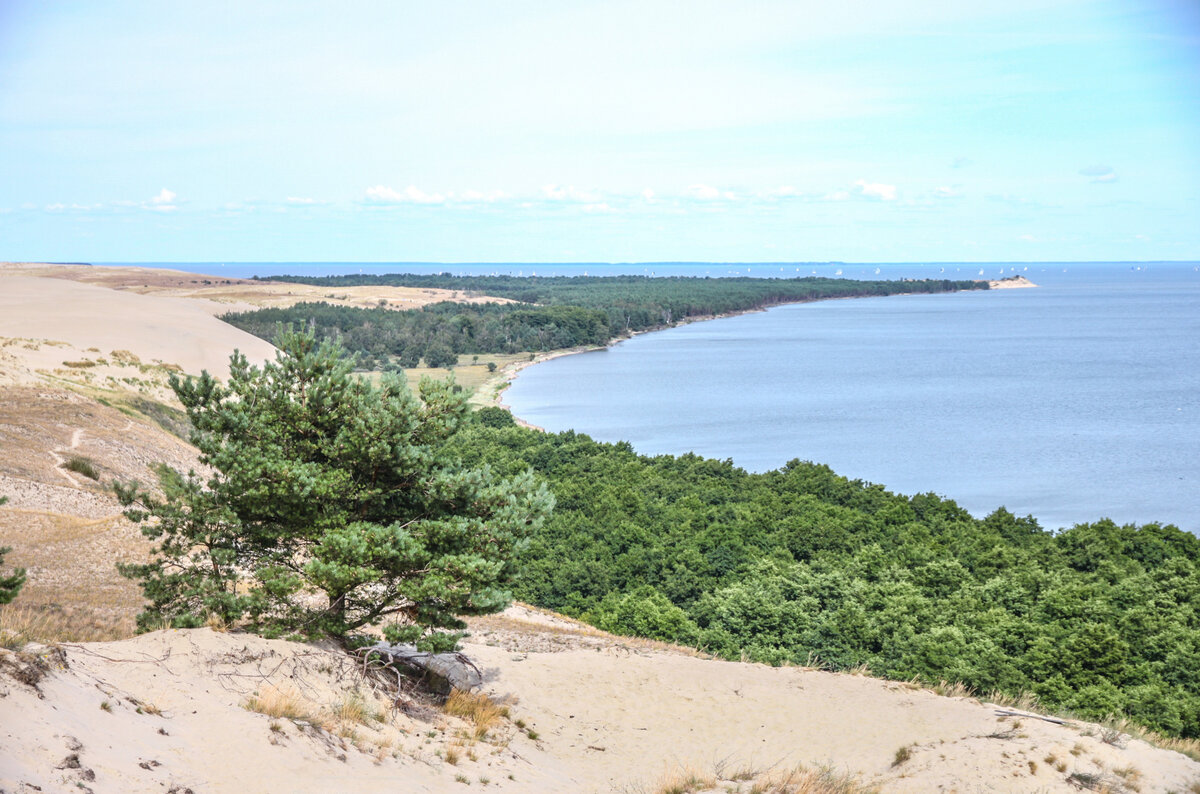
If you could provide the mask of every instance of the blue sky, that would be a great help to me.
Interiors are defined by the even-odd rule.
[[[1045,0],[776,2],[339,2],[0,2],[0,258],[70,261],[980,261],[1200,259],[1200,5],[1191,0]]]

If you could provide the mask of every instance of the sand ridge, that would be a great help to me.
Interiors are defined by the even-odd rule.
[[[1105,781],[1112,791],[1183,792],[1200,780],[1200,763],[1125,736],[1107,744],[1099,726],[999,716],[995,705],[942,696],[905,684],[807,669],[716,661],[590,630],[574,635],[570,626],[530,622],[520,607],[477,626],[464,650],[485,673],[484,691],[511,712],[484,740],[467,740],[469,725],[434,708],[390,710],[379,700],[380,718],[350,725],[315,716],[271,718],[247,708],[250,699],[273,688],[294,691],[312,709],[330,714],[357,691],[372,697],[354,662],[334,649],[206,629],[160,631],[122,642],[65,644],[61,660],[44,650],[52,671],[34,688],[13,678],[11,651],[0,652],[0,781],[15,791],[64,790],[80,782],[93,792],[160,792],[170,787],[197,792],[349,792],[403,781],[401,791],[460,792],[462,784],[515,792],[655,791],[658,779],[688,769],[719,780],[722,771],[826,767],[886,792],[1078,791],[1077,780]],[[899,749],[908,748],[908,759],[896,764]],[[699,791],[726,791],[727,782]]]

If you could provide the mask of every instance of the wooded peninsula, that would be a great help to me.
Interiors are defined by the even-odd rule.
[[[542,277],[387,274],[313,277],[271,276],[269,280],[338,288],[356,286],[399,286],[448,290],[507,299],[508,303],[468,304],[444,301],[413,311],[396,311],[385,306],[367,309],[313,302],[223,315],[224,320],[263,339],[272,340],[280,323],[310,326],[323,338],[338,338],[347,349],[359,355],[359,366],[365,369],[412,368],[423,362],[432,368],[453,365],[458,355],[547,351],[605,344],[632,333],[666,328],[683,321],[762,309],[778,304],[828,299],[988,289],[988,282],[940,280],[863,281],[812,277],[794,279],[616,276],[578,276]]]

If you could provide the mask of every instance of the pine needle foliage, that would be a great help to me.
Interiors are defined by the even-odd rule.
[[[495,476],[487,465],[463,469],[444,447],[466,417],[465,401],[450,382],[423,381],[415,395],[399,377],[385,375],[376,386],[351,374],[354,363],[337,343],[317,342],[312,334],[281,328],[275,342],[280,352],[260,368],[235,352],[227,385],[205,373],[197,378],[170,378],[193,427],[190,439],[212,476],[158,467],[160,498],[135,484],[115,486],[128,516],[159,544],[150,563],[119,566],[124,575],[140,580],[149,603],[138,624],[143,629],[166,623],[180,627],[201,625],[213,615],[267,635],[343,636],[368,624],[383,625],[392,641],[416,641],[433,651],[454,648],[464,625],[458,616],[496,612],[511,600],[507,588],[527,537],[549,514],[553,497],[527,472],[506,478]]]
[[[7,576],[0,574],[0,604],[8,604],[14,600],[25,582],[26,574],[24,569],[19,568],[14,570]],[[12,549],[8,547],[0,547],[0,566],[2,566],[6,555]],[[7,497],[0,496],[0,505],[7,503]]]

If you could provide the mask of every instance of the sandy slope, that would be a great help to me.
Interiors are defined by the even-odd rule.
[[[999,719],[993,707],[863,677],[708,660],[590,632],[542,626],[525,621],[519,608],[512,617],[485,622],[466,649],[484,671],[487,693],[510,704],[511,716],[479,743],[462,737],[467,724],[433,710],[413,716],[379,706],[385,720],[313,726],[318,718],[273,720],[243,708],[250,697],[273,686],[296,691],[312,709],[332,709],[360,685],[355,666],[334,651],[304,645],[202,630],[160,632],[117,643],[66,645],[62,663],[35,688],[0,674],[0,788],[8,792],[77,790],[76,782],[98,792],[272,792],[350,792],[385,786],[392,791],[461,791],[463,784],[516,792],[653,791],[661,776],[686,768],[710,775],[716,770],[826,765],[889,791],[1074,791],[1070,773],[1096,774],[1115,791],[1186,791],[1200,779],[1200,763],[1132,739],[1106,745],[1093,725],[1058,726],[1034,719]],[[893,767],[896,750],[911,745],[911,759]],[[516,726],[517,719],[536,732],[536,741]]]
[[[367,307],[383,307],[401,310],[415,308],[439,301],[474,303],[494,302],[509,303],[510,299],[490,297],[461,291],[408,287],[370,286],[333,287],[233,278],[212,274],[201,274],[169,269],[128,266],[105,266],[34,263],[0,263],[0,273],[7,272],[69,280],[120,290],[161,297],[187,297],[211,314],[248,310],[259,307],[286,307],[302,301],[322,301],[336,305]]]
[[[264,341],[220,321],[190,299],[149,296],[60,279],[18,275],[0,275],[0,337],[66,342],[77,351],[95,348],[99,354],[111,356],[112,351],[130,351],[144,362],[174,365],[193,375],[205,369],[215,374],[227,374],[229,353],[238,348],[255,362],[272,357],[274,348]],[[34,369],[57,365],[68,358],[44,347],[28,357]],[[22,348],[9,347],[14,353]]]

